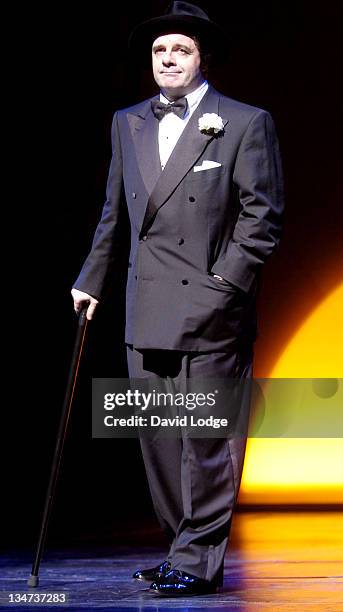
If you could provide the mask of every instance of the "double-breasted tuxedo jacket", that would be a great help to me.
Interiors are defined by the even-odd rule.
[[[113,153],[107,187],[107,198],[90,253],[74,286],[100,299],[117,259],[118,236],[127,222],[120,223],[129,213],[131,236],[126,299],[126,337],[130,378],[152,376],[152,382],[158,381],[160,359],[165,366],[169,359],[180,358],[181,372],[161,377],[166,390],[184,388],[184,380],[198,375],[223,377],[252,378],[252,342],[256,336],[255,303],[261,267],[279,242],[283,204],[282,179],[278,144],[272,119],[266,111],[224,97],[210,86],[187,124],[162,172],[159,156],[158,121],[152,113],[150,99],[115,114],[112,131]],[[242,436],[231,439],[193,439],[182,432],[182,439],[141,439],[142,451],[154,505],[162,526],[170,539],[169,561],[177,568],[218,584],[222,581],[224,558],[232,516],[242,472],[246,440]],[[199,132],[198,120],[205,113],[215,113],[223,119],[224,130],[216,136]],[[247,391],[242,399],[242,416],[249,399]],[[164,349],[163,354],[143,349]],[[215,273],[223,277],[225,283],[213,277]],[[147,365],[152,354],[155,366]]]
[[[106,200],[90,253],[74,286],[98,298],[102,296],[112,268],[116,263],[116,245],[121,227],[122,214],[129,214],[131,233],[131,247],[128,268],[126,307],[126,342],[138,349],[163,349],[187,351],[230,351],[241,338],[255,338],[255,299],[261,267],[279,242],[283,204],[282,175],[278,143],[272,118],[267,111],[225,97],[210,86],[188,123],[162,172],[160,164],[158,142],[158,121],[152,113],[150,99],[114,114],[112,130],[113,155],[108,179]],[[217,135],[205,134],[199,131],[198,120],[204,113],[215,113],[223,119],[224,130]],[[227,284],[213,277],[214,272],[223,277]],[[195,172],[195,167],[215,166]],[[211,161],[217,164],[202,164]]]

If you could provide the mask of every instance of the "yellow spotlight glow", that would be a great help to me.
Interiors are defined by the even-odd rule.
[[[241,504],[296,503],[343,503],[343,438],[249,438],[239,499]],[[269,378],[343,378],[343,283],[319,304],[295,333],[272,370]]]

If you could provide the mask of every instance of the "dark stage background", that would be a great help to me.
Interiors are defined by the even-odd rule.
[[[31,546],[36,539],[75,331],[70,288],[87,253],[103,203],[110,152],[110,128],[113,112],[157,92],[148,69],[140,67],[141,57],[128,57],[127,34],[136,23],[162,12],[167,3],[148,1],[136,5],[80,4],[79,10],[56,4],[36,11],[31,5],[28,28],[23,27],[19,80],[15,174],[13,179],[8,232],[10,238],[9,261],[17,251],[23,254],[11,273],[19,318],[8,324],[12,333],[9,354],[12,426],[3,434],[6,445],[2,509],[3,541]],[[282,247],[266,267],[259,305],[260,333],[256,347],[256,376],[266,376],[282,348],[313,304],[337,285],[343,253],[341,223],[342,196],[339,124],[342,114],[341,64],[338,60],[342,16],[338,2],[247,2],[198,2],[214,20],[228,28],[232,42],[230,55],[212,70],[212,84],[226,95],[271,111],[277,126],[284,165],[287,209]],[[133,530],[145,524],[156,527],[137,440],[91,440],[91,377],[126,376],[123,341],[125,248],[123,244],[123,267],[117,271],[109,296],[91,327],[67,444],[49,541],[95,540],[110,541],[113,532],[126,525]]]

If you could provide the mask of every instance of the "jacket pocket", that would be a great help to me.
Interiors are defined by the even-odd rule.
[[[197,183],[201,184],[203,182],[212,181],[212,180],[221,178],[227,171],[227,167],[222,165],[223,166],[216,167],[194,172],[194,168],[188,175],[188,180],[193,183]]]

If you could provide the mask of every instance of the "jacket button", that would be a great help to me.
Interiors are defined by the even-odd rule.
[[[193,196],[189,196],[189,201],[191,202],[195,202],[195,197]]]
[[[188,285],[189,283],[190,282],[186,279],[183,279],[182,282],[183,285]]]
[[[178,243],[180,245],[182,245],[184,243],[184,239],[183,238],[179,238]]]
[[[135,199],[136,199],[137,195],[134,191],[132,194],[132,198]]]
[[[149,236],[145,235],[142,237],[142,241],[146,241],[148,237]]]

